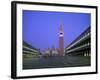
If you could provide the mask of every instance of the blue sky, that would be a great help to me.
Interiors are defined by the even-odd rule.
[[[45,49],[52,47],[58,48],[59,38],[59,28],[61,23],[62,23],[64,31],[64,47],[67,47],[74,39],[80,35],[80,33],[81,33],[90,26],[91,22],[90,23],[91,17],[92,16],[88,13],[80,13],[64,12],[55,12],[39,11],[23,10],[23,40],[28,43],[34,47],[42,49],[42,50]]]

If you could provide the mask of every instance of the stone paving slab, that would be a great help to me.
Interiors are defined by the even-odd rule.
[[[43,57],[39,58],[27,58],[23,59],[23,69],[32,69],[47,68],[51,68],[66,67],[71,67],[86,66],[90,66],[90,57],[78,56],[74,56],[68,55],[63,57],[59,56],[55,56],[46,58]]]

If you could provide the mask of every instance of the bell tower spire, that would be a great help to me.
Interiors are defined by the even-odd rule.
[[[62,23],[60,23],[59,36],[59,54],[62,56],[64,56],[64,34],[63,27]]]

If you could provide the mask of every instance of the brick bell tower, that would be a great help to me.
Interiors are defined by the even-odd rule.
[[[64,35],[63,28],[62,24],[60,24],[59,35],[59,52],[60,56],[64,56]]]

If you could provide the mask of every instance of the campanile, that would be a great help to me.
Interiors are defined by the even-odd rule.
[[[64,33],[62,24],[60,24],[59,35],[59,52],[60,56],[64,56]]]

